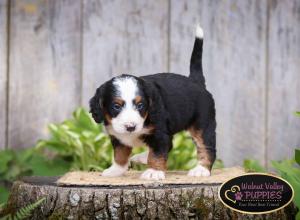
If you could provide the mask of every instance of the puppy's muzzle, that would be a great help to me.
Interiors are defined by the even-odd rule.
[[[136,124],[134,123],[129,123],[124,125],[126,129],[128,132],[132,132],[135,131],[136,127]]]

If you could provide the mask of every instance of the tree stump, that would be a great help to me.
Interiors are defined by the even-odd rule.
[[[222,182],[242,173],[241,169],[231,168],[229,169],[215,170],[211,177],[188,178],[180,172],[168,172],[166,180],[158,182],[147,181],[138,179],[140,172],[130,172],[123,177],[115,178],[108,178],[100,177],[98,173],[87,173],[82,172],[70,173],[59,179],[58,177],[28,177],[14,183],[9,200],[7,210],[15,211],[42,198],[46,198],[45,202],[38,208],[33,211],[31,219],[144,219],[256,219],[294,219],[295,212],[295,208],[292,203],[283,209],[273,213],[260,215],[241,214],[225,207],[218,198],[218,190]],[[180,174],[182,178],[178,177]]]

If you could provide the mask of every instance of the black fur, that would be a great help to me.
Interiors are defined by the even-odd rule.
[[[104,93],[106,85],[107,84],[104,84],[98,88],[97,89],[95,94],[91,99],[89,103],[90,103],[90,111],[92,115],[92,116],[97,123],[101,123],[104,119],[103,105]]]
[[[203,43],[203,39],[201,38],[196,38],[195,40],[191,58],[190,65],[190,75],[189,77],[197,82],[199,82],[197,83],[205,88],[205,79],[203,74],[202,63],[202,59]]]
[[[151,126],[155,128],[151,134],[143,135],[141,137],[146,144],[153,149],[154,154],[166,157],[172,146],[172,138],[174,134],[180,131],[192,128],[202,131],[202,136],[208,152],[213,164],[216,154],[216,134],[215,105],[212,95],[206,90],[205,81],[202,70],[202,55],[203,39],[196,38],[192,54],[190,68],[191,73],[189,77],[184,76],[172,73],[162,73],[140,77],[134,77],[137,79],[139,88],[142,92],[142,96],[146,101],[148,114],[144,126]],[[111,80],[97,89],[95,96],[91,99],[90,103],[91,113],[98,124],[104,120],[103,115],[105,111],[109,111],[108,106],[113,92]]]
[[[154,134],[146,137],[145,141],[149,146],[153,146],[154,150],[158,153],[162,150],[165,155],[171,148],[171,139],[172,135],[180,131],[185,130],[193,126],[195,128],[203,131],[203,136],[204,142],[211,154],[212,158],[215,158],[216,133],[215,132],[216,126],[214,101],[212,95],[202,86],[190,78],[180,75],[169,73],[163,73],[141,77],[142,80],[146,81],[152,92],[149,99],[153,99],[153,109],[149,108],[149,116],[150,124],[153,124],[156,129]],[[144,91],[148,90],[147,85]],[[160,149],[155,149],[158,145]]]

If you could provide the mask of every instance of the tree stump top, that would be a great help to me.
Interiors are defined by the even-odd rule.
[[[105,177],[101,176],[99,172],[84,172],[80,171],[70,172],[66,174],[57,180],[57,185],[62,186],[136,186],[140,185],[144,186],[163,185],[177,185],[212,184],[220,184],[230,179],[245,173],[244,169],[240,167],[235,167],[231,168],[216,169],[212,171],[212,175],[208,177],[188,177],[186,171],[170,171],[166,172],[166,179],[158,181],[150,180],[144,180],[139,178],[143,171],[131,171],[127,172],[124,176],[116,177]]]

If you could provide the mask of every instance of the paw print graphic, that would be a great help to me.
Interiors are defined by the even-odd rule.
[[[235,194],[235,198],[238,202],[239,201],[242,199],[243,194],[240,192],[236,192]]]

